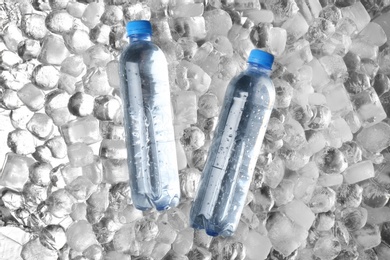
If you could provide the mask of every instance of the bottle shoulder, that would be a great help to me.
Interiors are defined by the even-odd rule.
[[[144,59],[150,56],[155,55],[159,53],[162,53],[162,50],[154,43],[150,41],[136,41],[138,42],[131,43],[123,50],[120,57],[120,61],[122,62],[133,61],[135,62],[140,60],[141,58]]]
[[[265,73],[260,72],[256,71],[245,70],[231,80],[232,89],[233,93],[230,93],[234,96],[241,92],[247,92],[251,96],[248,101],[257,103],[257,100],[261,100],[265,101],[266,99],[268,104],[273,105],[275,100],[276,95],[274,85],[271,78]]]

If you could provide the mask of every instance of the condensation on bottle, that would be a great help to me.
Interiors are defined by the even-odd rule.
[[[158,210],[165,210],[178,205],[180,198],[180,188],[177,165],[176,150],[172,117],[167,60],[161,49],[151,41],[152,29],[149,21],[139,20],[129,22],[126,27],[130,43],[124,50],[120,58],[121,97],[123,102],[125,131],[132,200],[135,207],[141,210],[148,210],[154,207]]]
[[[231,80],[227,88],[218,124],[213,138],[195,199],[190,212],[190,220],[192,228],[205,229],[207,234],[213,236],[231,236],[237,227],[243,210],[254,170],[275,100],[275,90],[270,75],[274,57],[269,53],[255,49],[249,55],[247,69]]]

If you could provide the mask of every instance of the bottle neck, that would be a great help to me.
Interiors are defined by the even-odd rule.
[[[151,41],[151,34],[146,33],[144,34],[135,34],[129,35],[130,44],[131,43],[133,43],[139,41]]]
[[[271,70],[260,65],[256,63],[248,62],[247,65],[248,63],[248,68],[246,69],[253,71],[266,74],[268,76],[270,76],[272,71],[273,70]]]

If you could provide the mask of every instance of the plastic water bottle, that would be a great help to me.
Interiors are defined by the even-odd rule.
[[[167,62],[163,52],[151,40],[152,29],[149,21],[138,20],[127,23],[126,29],[131,42],[123,52],[120,59],[121,94],[123,102],[125,131],[128,157],[128,164],[133,203],[136,208],[142,210],[148,210],[154,206],[157,210],[164,210],[178,205],[180,198],[180,186],[177,165],[176,150],[173,127]]]
[[[270,78],[271,69],[274,57],[270,54],[260,50],[252,50],[249,56],[247,69],[233,79],[228,86],[218,123],[210,148],[195,200],[192,206],[190,216],[191,227],[199,229],[205,229],[207,234],[213,236],[229,236],[233,234],[239,222],[248,192],[254,169],[261,147],[275,99],[275,92],[273,84]]]

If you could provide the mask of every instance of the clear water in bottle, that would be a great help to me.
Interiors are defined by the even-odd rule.
[[[157,210],[164,210],[178,205],[180,197],[180,189],[177,165],[176,150],[172,117],[167,62],[163,52],[151,40],[152,29],[148,21],[139,20],[127,23],[127,32],[130,39],[130,44],[123,52],[120,58],[121,95],[123,103],[125,129],[128,157],[128,163],[133,204],[137,209],[144,210],[150,209],[154,206]]]
[[[239,222],[249,188],[255,166],[260,150],[275,99],[275,91],[270,76],[273,59],[271,54],[258,50],[252,50],[248,59],[248,68],[232,80],[228,86],[218,123],[203,172],[197,194],[191,209],[190,220],[192,227],[199,229],[205,229],[210,236],[229,236],[233,234]]]

